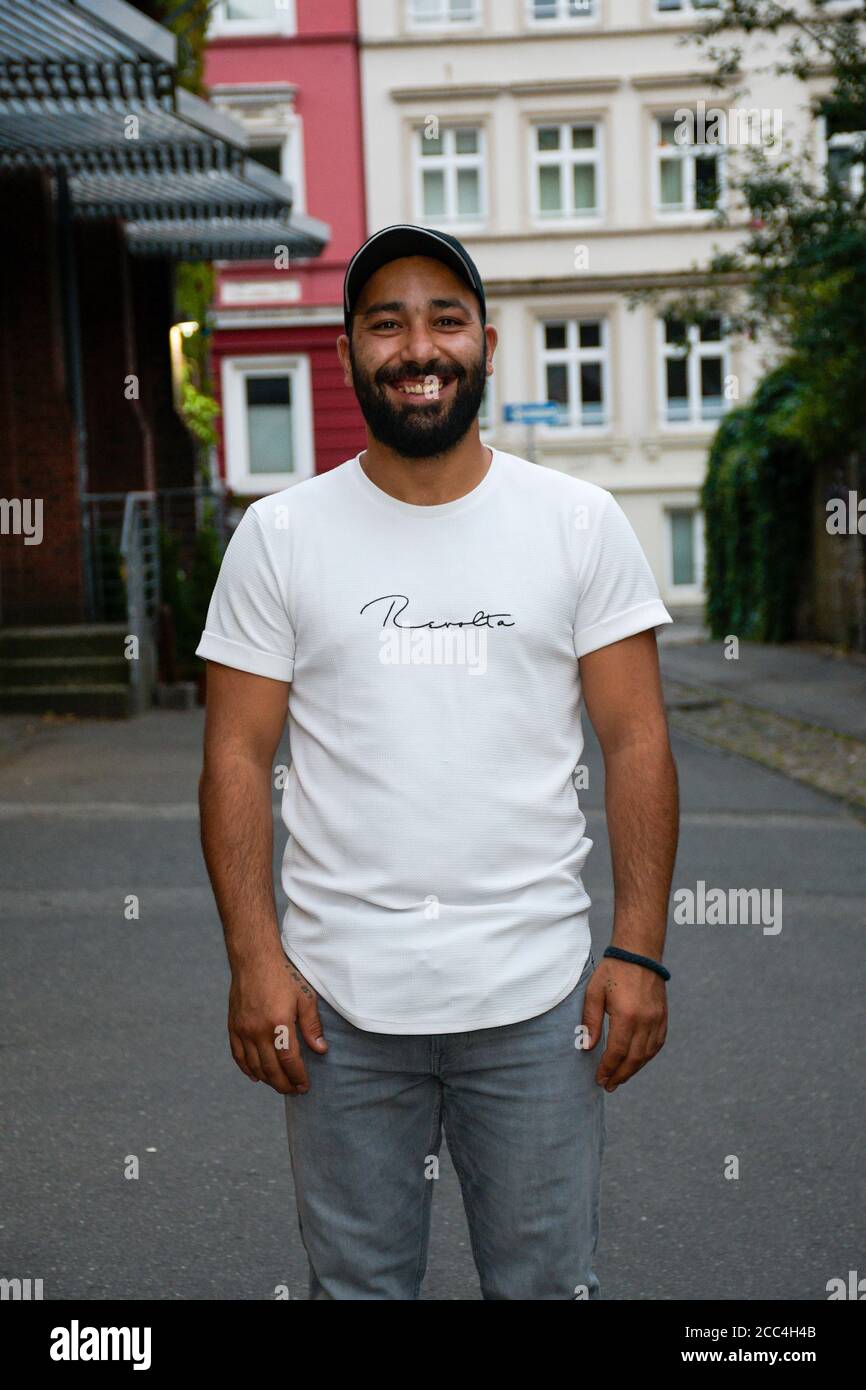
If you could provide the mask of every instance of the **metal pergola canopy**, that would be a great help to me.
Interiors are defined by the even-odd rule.
[[[78,218],[120,217],[126,221],[130,248],[137,254],[192,255],[223,259],[271,257],[275,245],[287,245],[300,255],[316,256],[330,237],[330,227],[316,219],[292,217],[293,191],[276,174],[246,157],[248,135],[237,121],[175,84],[173,68],[176,58],[175,37],[120,0],[0,0],[0,175],[16,168],[45,168],[67,177],[72,215]]]
[[[62,73],[55,73],[56,94],[24,97],[5,96],[0,65],[0,167],[32,166],[74,169],[119,170],[136,167],[143,154],[158,154],[170,161],[193,160],[197,169],[239,167],[250,140],[241,124],[180,87],[165,99],[144,96],[130,77],[126,82],[127,94],[110,100],[62,94]]]
[[[247,218],[213,218],[205,220],[156,221],[127,224],[127,241],[131,254],[139,256],[170,256],[178,259],[231,260],[273,260],[279,249],[286,247],[291,255],[302,258],[317,256],[330,231],[327,224],[296,215],[289,221]]]
[[[119,61],[145,61],[168,70],[176,66],[176,40],[173,34],[122,0],[34,0],[0,0],[0,63],[17,62],[37,65],[52,62],[76,62],[84,64]]]
[[[171,167],[163,160],[145,161],[138,168],[121,172],[83,173],[70,176],[69,187],[77,217],[101,217],[118,216],[129,220],[177,218],[188,220],[198,217],[279,216],[287,210],[286,187],[278,180],[278,187],[271,187],[257,175],[272,172],[247,160],[240,170],[192,170],[182,165]]]

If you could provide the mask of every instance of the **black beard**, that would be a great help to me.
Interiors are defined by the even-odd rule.
[[[486,345],[477,359],[467,370],[458,365],[432,362],[416,372],[417,363],[403,370],[398,378],[393,369],[374,378],[364,373],[357,364],[350,339],[349,348],[355,394],[370,432],[377,441],[404,457],[420,459],[435,458],[449,453],[465,436],[478,414],[486,385]],[[386,382],[414,376],[421,382],[428,375],[456,378],[455,396],[448,407],[441,402],[417,407],[393,405],[387,395]]]

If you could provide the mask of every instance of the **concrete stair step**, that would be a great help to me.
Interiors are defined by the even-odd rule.
[[[34,685],[14,685],[0,686],[0,713],[72,713],[85,717],[127,718],[131,713],[131,691],[127,684],[100,684]]]
[[[130,673],[130,662],[116,656],[89,656],[76,654],[67,656],[12,658],[0,654],[0,688],[11,686],[26,686],[30,687],[56,685],[127,684]]]
[[[85,624],[69,626],[23,627],[10,627],[0,630],[0,659],[11,659],[95,656],[122,657],[124,638],[129,630],[125,624]]]

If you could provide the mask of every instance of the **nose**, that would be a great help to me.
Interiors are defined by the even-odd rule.
[[[420,313],[410,318],[400,353],[401,360],[405,363],[412,362],[422,366],[437,356],[437,349],[425,315]]]

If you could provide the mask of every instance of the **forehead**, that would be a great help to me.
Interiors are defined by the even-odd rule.
[[[474,297],[470,288],[454,271],[437,259],[423,256],[413,256],[394,259],[378,269],[365,284],[358,299],[356,308],[361,311],[372,301],[384,298],[424,301],[437,294],[458,294],[471,305]]]

